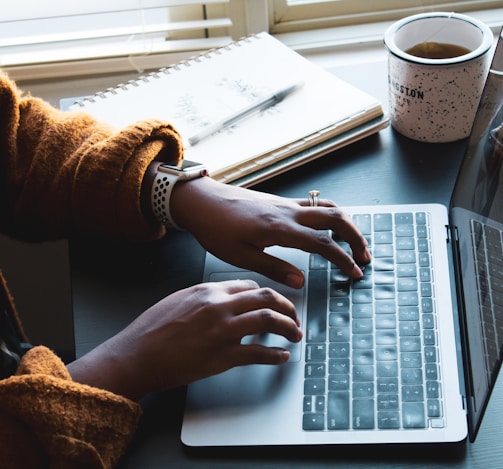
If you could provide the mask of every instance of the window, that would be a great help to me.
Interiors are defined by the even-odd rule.
[[[5,5],[0,16],[0,68],[6,69],[16,79],[21,79],[90,74],[137,70],[156,69],[254,32],[268,31],[301,52],[318,47],[360,43],[371,37],[382,40],[383,23],[416,12],[435,9],[447,9],[460,11],[493,8],[483,20],[489,18],[495,28],[502,24],[503,12],[501,0],[459,0],[455,2],[444,0],[282,0],[46,0],[14,0]],[[381,24],[376,30],[374,24]]]

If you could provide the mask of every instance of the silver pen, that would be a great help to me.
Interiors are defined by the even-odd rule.
[[[279,103],[289,95],[302,86],[302,83],[297,83],[280,90],[267,97],[260,100],[228,117],[214,124],[208,126],[198,133],[190,137],[188,141],[191,145],[195,145],[205,138],[212,135],[217,132],[228,127],[234,123],[257,111],[266,109]]]

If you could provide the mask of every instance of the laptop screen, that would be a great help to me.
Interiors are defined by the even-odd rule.
[[[467,392],[467,403],[472,440],[475,436],[501,364],[501,354],[503,343],[503,254],[502,249],[503,219],[503,40],[500,36],[468,143],[467,151],[460,171],[451,202],[451,222],[456,231],[457,247],[455,254],[459,284],[463,295],[459,297],[464,344],[464,355]]]

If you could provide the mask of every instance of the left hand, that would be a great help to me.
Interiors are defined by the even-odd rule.
[[[298,268],[265,252],[264,248],[275,245],[296,248],[309,252],[319,254],[340,267],[343,272],[353,278],[359,278],[363,275],[359,266],[370,262],[370,257],[366,240],[342,209],[329,200],[320,200],[317,207],[310,207],[307,199],[289,199],[221,183],[207,177],[176,184],[171,197],[171,215],[176,223],[193,234],[204,248],[223,260],[236,266],[260,273],[274,280],[295,288],[300,288],[304,283],[304,276]],[[349,256],[325,230],[332,230],[350,245],[354,257]]]

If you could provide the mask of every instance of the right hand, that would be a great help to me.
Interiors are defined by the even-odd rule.
[[[294,343],[302,339],[299,320],[292,302],[270,288],[261,288],[252,280],[235,280],[218,283],[201,284],[173,293],[147,310],[121,332],[80,359],[69,365],[70,374],[75,381],[102,388],[135,400],[152,391],[166,389],[186,384],[219,373],[236,366],[252,364],[280,364],[289,360],[289,351],[256,344],[241,345],[241,339],[246,335],[266,333],[280,334]]]

